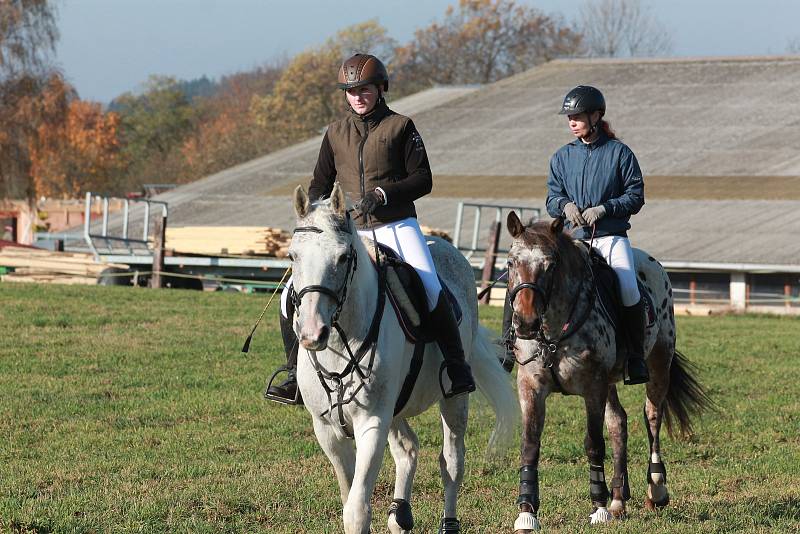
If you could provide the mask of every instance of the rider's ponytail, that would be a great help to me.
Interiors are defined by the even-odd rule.
[[[610,123],[604,119],[600,119],[598,127],[611,139],[617,139],[616,133],[612,129]]]

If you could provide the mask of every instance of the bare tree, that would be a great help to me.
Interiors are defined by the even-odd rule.
[[[786,47],[786,52],[790,54],[800,54],[800,37],[796,37],[789,40]]]
[[[670,33],[640,0],[589,0],[584,4],[580,20],[580,30],[583,35],[586,55],[596,57],[653,56],[668,55],[672,50],[672,37]]]

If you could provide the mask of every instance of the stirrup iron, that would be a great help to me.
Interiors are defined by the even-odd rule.
[[[263,395],[265,399],[288,405],[301,405],[303,404],[300,392],[299,387],[296,387],[295,395],[294,399],[290,399],[269,393],[270,388],[272,388],[273,383],[278,375],[285,372],[288,373],[292,370],[286,366],[280,366],[271,376],[264,391]]]

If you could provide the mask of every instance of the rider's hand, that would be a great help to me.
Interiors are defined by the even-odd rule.
[[[606,212],[604,206],[600,205],[600,206],[588,208],[583,211],[582,215],[588,225],[591,226],[595,224],[600,219],[605,216]]]
[[[384,200],[380,192],[376,190],[366,192],[356,208],[361,212],[362,215],[369,215],[374,213],[377,208],[384,205]]]
[[[578,208],[574,202],[570,202],[564,206],[564,215],[574,226],[579,227],[584,226],[587,224]]]

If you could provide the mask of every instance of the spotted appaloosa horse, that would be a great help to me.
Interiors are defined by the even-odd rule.
[[[519,514],[514,527],[516,533],[528,533],[541,528],[537,515],[539,507],[538,466],[547,395],[556,390],[584,397],[587,419],[587,430],[584,444],[590,467],[590,494],[594,510],[590,517],[591,523],[605,523],[624,516],[626,503],[630,496],[627,467],[627,415],[619,400],[615,384],[623,378],[624,358],[618,358],[614,327],[598,300],[587,247],[563,232],[563,219],[524,226],[515,213],[510,212],[506,226],[514,239],[509,255],[509,295],[513,308],[513,324],[517,337],[514,350],[519,367],[517,382],[523,421],[520,479]],[[703,410],[710,402],[687,361],[675,348],[676,336],[671,287],[667,274],[656,260],[640,250],[634,249],[635,266],[638,277],[652,297],[657,318],[645,334],[645,349],[651,380],[647,383],[644,416],[650,447],[646,507],[651,508],[664,506],[670,501],[666,485],[666,471],[661,458],[659,434],[663,417],[671,433],[673,418],[683,434],[691,431],[690,416]],[[611,505],[607,507],[609,493],[604,474],[605,445],[603,435],[604,418],[612,441],[614,472],[611,484]]]

